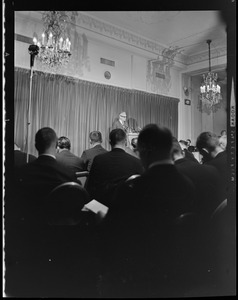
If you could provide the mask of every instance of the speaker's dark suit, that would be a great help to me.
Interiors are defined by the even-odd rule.
[[[193,182],[196,188],[196,192],[197,200],[194,207],[197,212],[205,217],[210,216],[213,211],[220,203],[224,200],[221,195],[221,187],[222,183],[220,178],[218,172],[215,167],[204,164],[200,164],[191,160],[184,158],[175,161],[175,165],[179,172],[189,177]]]
[[[83,159],[84,163],[84,170],[89,171],[90,171],[93,160],[95,156],[108,152],[107,150],[103,148],[100,144],[97,145],[89,149],[83,151],[81,158]]]
[[[92,166],[89,175],[87,185],[87,189],[91,197],[109,206],[115,187],[121,182],[125,180],[132,175],[136,174],[140,174],[143,172],[143,168],[139,159],[136,158],[127,153],[123,150],[118,148],[113,148],[110,152],[99,155],[94,158]]]
[[[153,166],[139,177],[124,183],[118,188],[110,208],[101,226],[102,256],[107,272],[104,273],[106,286],[108,282],[111,289],[105,291],[104,297],[115,295],[122,297],[160,297],[172,295],[176,295],[177,290],[185,278],[180,277],[179,269],[175,267],[180,263],[182,251],[177,251],[178,246],[173,238],[175,236],[172,230],[175,223],[175,218],[181,214],[191,210],[195,195],[195,188],[192,182],[186,177],[177,171],[176,166],[167,164]],[[174,281],[174,276],[180,278],[178,282]],[[186,265],[182,265],[184,270]]]
[[[84,164],[83,159],[75,155],[71,152],[68,150],[64,150],[56,154],[56,160],[58,161],[67,167],[71,169],[72,173],[75,174],[75,172],[79,172],[84,170]]]
[[[128,128],[128,124],[126,120],[123,126],[122,124],[119,120],[119,118],[116,118],[113,123],[112,126],[112,130],[115,129],[119,128],[122,129],[127,132]]]

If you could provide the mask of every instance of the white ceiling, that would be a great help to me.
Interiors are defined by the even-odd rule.
[[[205,40],[212,39],[211,50],[226,47],[226,27],[220,15],[219,11],[86,11],[84,12],[100,20],[125,29],[149,39],[157,42],[163,46],[167,47],[171,46],[181,48],[181,53],[188,56],[203,52],[208,50],[208,46]]]

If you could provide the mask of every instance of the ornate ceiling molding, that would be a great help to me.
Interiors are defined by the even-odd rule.
[[[101,21],[97,19],[87,15],[80,12],[76,18],[76,21],[77,25],[84,28],[95,32],[101,34],[110,38],[116,39],[119,41],[124,42],[130,45],[138,47],[144,50],[152,52],[155,54],[159,54],[163,51],[164,47],[155,42],[125,30],[107,23]]]
[[[208,60],[208,53],[206,52],[204,52],[196,55],[188,56],[186,60],[186,64],[188,65],[192,64],[197,63]],[[227,51],[226,47],[221,48],[215,49],[211,51],[211,59],[214,59],[225,56],[227,55]]]

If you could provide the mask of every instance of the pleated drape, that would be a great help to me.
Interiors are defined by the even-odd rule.
[[[71,141],[73,154],[80,156],[85,149],[89,147],[89,133],[94,130],[98,130],[102,132],[103,140],[103,146],[110,150],[108,138],[113,120],[118,116],[121,111],[126,111],[128,118],[134,119],[141,128],[145,125],[151,123],[156,123],[168,127],[172,131],[173,135],[177,137],[178,125],[178,99],[144,92],[106,85],[96,83],[63,76],[34,71],[32,82],[32,87],[31,108],[29,130],[29,149],[31,154],[37,155],[34,143],[35,134],[40,128],[48,126],[54,129],[58,136],[67,136]],[[26,151],[27,118],[27,108],[29,99],[30,77],[30,70],[15,68],[14,103],[14,137],[15,141],[22,149]]]

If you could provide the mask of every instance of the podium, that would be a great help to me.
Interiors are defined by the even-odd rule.
[[[129,145],[127,146],[132,149],[134,148],[131,146],[131,140],[134,138],[138,138],[139,133],[128,133],[127,136],[127,140]]]

